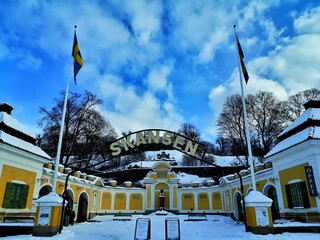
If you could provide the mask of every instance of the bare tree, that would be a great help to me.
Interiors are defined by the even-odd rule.
[[[311,88],[313,89],[302,91],[304,92],[299,92],[296,94],[289,97],[287,102],[288,106],[288,120],[292,122],[293,121],[301,115],[304,111],[304,109],[303,104],[309,100],[315,98],[319,98],[320,96],[320,92],[318,89],[314,88]]]
[[[192,140],[196,141],[200,141],[201,135],[201,134],[198,128],[197,128],[193,125],[189,123],[183,123],[178,131],[178,133]],[[193,157],[187,155],[183,155],[182,158],[182,164],[188,166],[195,166],[200,165],[199,160],[198,160]]]
[[[183,123],[178,131],[178,133],[192,140],[196,141],[200,141],[201,134],[198,128],[197,128],[193,125],[189,123]]]
[[[247,155],[246,144],[246,138],[244,122],[242,100],[240,95],[236,94],[237,95],[232,95],[227,98],[219,117],[217,121],[219,135],[224,137],[228,139],[231,144],[231,154],[238,156],[243,155]]]
[[[216,154],[221,155],[230,155],[231,153],[231,145],[230,140],[220,135],[219,135],[216,140],[217,147]]]
[[[60,163],[66,166],[81,159],[85,159],[89,160],[84,165],[91,165],[98,157],[100,150],[100,146],[106,141],[116,138],[116,134],[109,121],[107,121],[95,108],[103,102],[95,95],[86,90],[83,94],[71,93],[71,97],[67,100],[67,105],[65,121],[65,125],[61,150],[61,156],[59,160]],[[64,92],[61,92],[60,99],[53,99],[56,105],[50,110],[49,110],[41,106],[39,112],[44,116],[39,122],[39,126],[43,127],[43,133],[41,137],[41,146],[47,153],[55,158],[57,149],[60,128],[63,108]]]
[[[278,135],[284,129],[286,121],[287,115],[287,110],[285,104],[278,99],[273,93],[269,92],[260,91],[254,95],[247,95],[247,104],[248,114],[254,126],[256,137],[254,140],[256,144],[252,144],[255,146],[256,153],[262,157],[271,150],[275,143]]]

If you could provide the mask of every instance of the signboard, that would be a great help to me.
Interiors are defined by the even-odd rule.
[[[159,145],[163,147],[165,146],[170,149],[174,149],[179,151],[185,154],[201,160],[203,160],[205,154],[207,150],[206,146],[199,142],[195,141],[177,133],[168,130],[156,129],[148,129],[131,133],[127,135],[120,138],[109,145],[109,149],[113,157],[124,155],[129,152],[138,147],[142,147],[144,149],[148,149],[146,145],[152,146]]]
[[[51,208],[52,207],[40,207],[38,221],[38,225],[48,225],[50,224]]]
[[[180,226],[179,219],[177,218],[166,218],[165,222],[166,236],[166,240],[180,240]]]
[[[307,182],[308,183],[309,191],[310,196],[316,196],[318,195],[317,190],[316,183],[314,178],[314,174],[313,171],[312,166],[305,166],[305,170]]]
[[[150,225],[151,220],[148,218],[137,218],[136,222],[135,233],[134,240],[150,240],[151,236],[151,232]]]
[[[271,224],[269,223],[268,208],[266,207],[257,207],[255,208],[256,216],[257,226],[268,226]]]

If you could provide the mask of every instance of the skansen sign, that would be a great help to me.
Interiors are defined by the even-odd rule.
[[[190,156],[194,157],[198,159],[203,159],[206,152],[206,146],[196,141],[189,139],[186,137],[177,133],[171,131],[159,129],[149,129],[147,130],[143,130],[131,133],[115,141],[110,144],[110,150],[113,157],[124,155],[128,152],[133,152],[133,149],[138,148],[148,149],[152,150],[157,149],[164,147],[167,149],[174,149],[179,151]],[[156,147],[154,146],[159,145]]]

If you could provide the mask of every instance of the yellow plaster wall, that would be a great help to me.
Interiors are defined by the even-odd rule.
[[[164,169],[168,170],[169,169],[167,165],[165,164],[161,164],[161,163],[157,165],[155,169],[156,171],[160,169]]]
[[[306,181],[306,176],[304,167],[309,165],[307,164],[309,163],[305,163],[289,168],[279,171],[279,178],[281,186],[281,190],[283,198],[283,203],[285,208],[288,208],[288,203],[285,189],[285,185],[287,185],[289,181],[296,179],[301,179],[301,181]],[[309,192],[307,190],[310,203],[310,207],[317,207],[316,201],[315,197],[310,197]],[[308,189],[308,184],[307,187]]]
[[[194,204],[194,197],[193,193],[183,193],[181,196],[182,206],[182,210],[186,210],[195,209]],[[185,198],[186,195],[191,196],[190,198]]]
[[[142,207],[143,197],[141,193],[132,193],[130,194],[130,198],[129,209],[132,210],[142,210]],[[140,198],[137,198],[138,197]]]
[[[198,197],[197,195],[198,201],[198,209],[201,210],[209,210],[209,197],[208,193],[202,192],[204,193],[198,193]],[[205,197],[206,198],[201,198],[201,197]]]
[[[151,186],[147,186],[146,191],[147,189],[147,208],[151,208]]]
[[[53,206],[51,207],[50,222],[50,226],[53,227],[59,227],[60,225],[62,210],[62,206]],[[37,206],[36,216],[35,217],[35,221],[34,221],[37,226],[39,216],[40,208],[40,206]]]
[[[154,178],[158,177],[156,175],[156,173],[152,173],[147,177],[152,178],[156,179]]]
[[[125,210],[126,208],[126,194],[124,193],[117,193],[115,194],[114,203],[114,209],[117,210]]]
[[[101,203],[101,209],[104,210],[110,210],[111,208],[112,195],[111,192],[103,192],[102,195],[101,200],[102,198]]]
[[[173,208],[177,208],[177,201],[178,203],[177,196],[177,186],[173,186],[173,197],[172,195],[173,199]]]
[[[264,187],[267,183],[267,180],[262,180],[257,182],[256,183],[256,187],[257,191],[258,191],[262,192]]]
[[[36,173],[22,169],[7,165],[3,165],[0,181],[0,206],[2,206],[4,198],[4,196],[6,188],[6,184],[7,182],[11,182],[14,180],[16,180],[24,182],[29,186],[28,199],[27,198],[26,208],[31,208],[34,189],[34,188],[36,181]]]
[[[65,183],[60,181],[57,181],[56,188],[56,190],[55,190],[57,194],[61,195],[63,192],[65,187],[64,186]]]
[[[169,177],[167,178],[175,178],[175,175],[171,172],[169,172],[167,176]]]
[[[212,195],[212,209],[217,210],[222,210],[222,202],[221,193],[219,192],[213,192]]]
[[[253,227],[257,226],[256,217],[255,211],[255,207],[246,207],[245,210],[246,214],[247,226],[249,226]]]
[[[247,226],[252,227],[257,227],[256,214],[256,212],[255,207],[251,206],[252,207],[247,207],[245,208],[246,214]],[[272,226],[272,216],[271,207],[267,207],[269,220],[270,225]]]

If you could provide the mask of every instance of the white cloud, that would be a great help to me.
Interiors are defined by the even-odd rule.
[[[170,73],[172,69],[172,64],[168,63],[170,64],[164,65],[157,65],[151,69],[145,81],[146,81],[149,90],[154,93],[161,92],[165,92],[167,96],[168,100],[172,101],[174,100],[174,96],[172,86],[168,78]]]
[[[294,26],[296,30],[299,34],[311,33],[315,34],[316,33],[320,33],[320,28],[319,24],[320,20],[320,7],[315,7],[317,8],[314,8],[309,11],[304,12],[303,14],[296,19],[294,21]]]
[[[125,87],[121,79],[115,76],[108,75],[100,79],[100,93],[107,105],[113,105],[113,110],[105,110],[103,111],[107,119],[109,119],[118,134],[124,131],[135,131],[140,129],[153,128],[161,128],[173,130],[177,130],[184,119],[177,111],[172,103],[166,101],[164,102],[159,102],[159,101],[152,92],[145,92],[141,94],[138,94],[134,86]]]
[[[160,2],[156,1],[127,1],[126,4],[128,10],[132,15],[132,24],[135,35],[140,43],[143,44],[149,43],[152,37],[159,31],[160,27],[160,20],[162,9]]]

